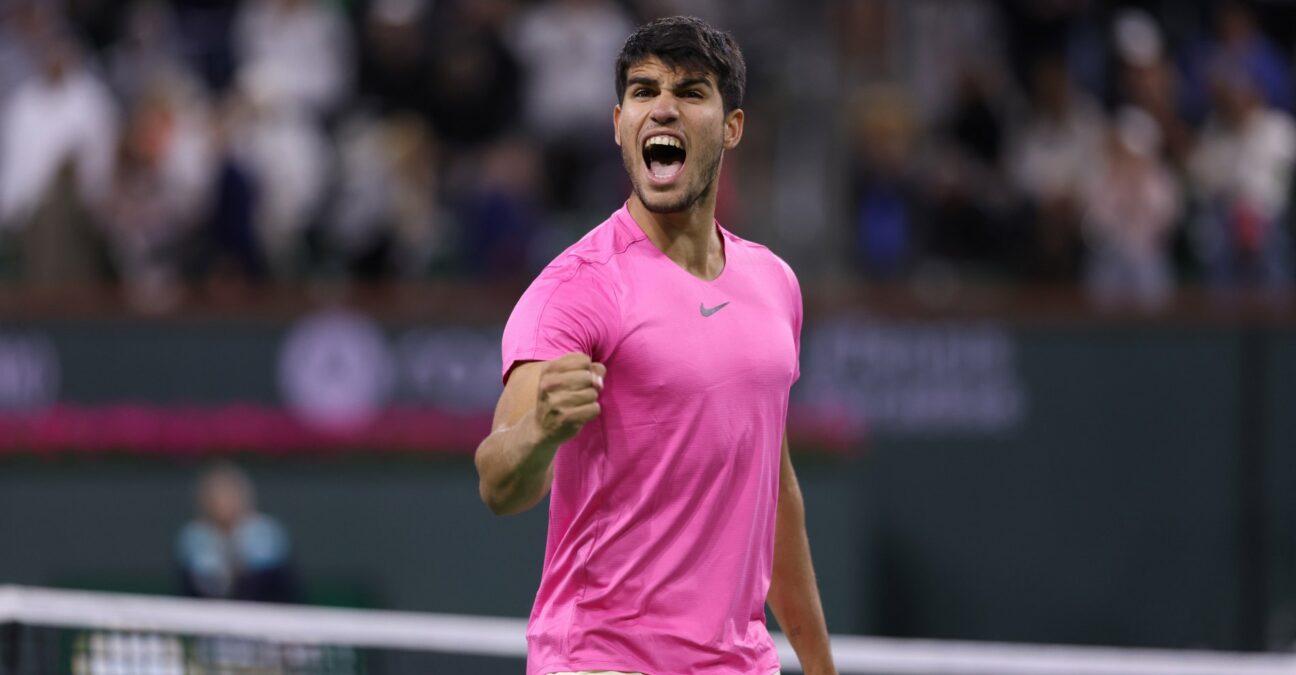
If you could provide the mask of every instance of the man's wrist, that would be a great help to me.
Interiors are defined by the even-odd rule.
[[[798,654],[804,675],[838,675],[835,666],[830,647],[824,645],[805,649],[808,653],[804,655]]]
[[[826,662],[820,663],[807,663],[803,662],[802,665],[804,675],[837,675],[837,671],[830,658]]]
[[[543,428],[536,416],[532,414],[525,419],[521,430],[523,442],[530,460],[542,460],[547,463],[552,457],[560,443],[553,439],[547,437]]]

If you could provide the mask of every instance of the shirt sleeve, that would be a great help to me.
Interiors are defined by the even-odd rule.
[[[577,261],[567,265],[555,265],[545,269],[525,292],[514,308],[504,330],[502,342],[502,375],[505,382],[514,367],[524,362],[549,360],[573,352],[588,354],[594,361],[603,361],[611,351],[615,341],[620,314],[612,286],[594,264]]]

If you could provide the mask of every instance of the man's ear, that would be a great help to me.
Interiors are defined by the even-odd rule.
[[[621,145],[619,126],[619,119],[621,112],[621,106],[618,104],[614,106],[613,112],[614,132],[614,138],[617,145]]]
[[[744,112],[740,107],[727,114],[724,125],[724,149],[731,150],[735,148],[739,143],[743,134]]]

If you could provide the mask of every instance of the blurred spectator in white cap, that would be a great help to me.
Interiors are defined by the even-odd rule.
[[[1170,256],[1170,236],[1181,209],[1179,189],[1174,177],[1159,155],[1160,133],[1155,119],[1137,108],[1127,107],[1120,111],[1109,129],[1101,161],[1090,172],[1082,193],[1083,230],[1088,246],[1085,273],[1086,286],[1095,298],[1108,305],[1135,305],[1151,308],[1161,305],[1168,297],[1174,284]]]
[[[1190,161],[1191,176],[1200,204],[1197,235],[1210,283],[1220,286],[1259,285],[1273,289],[1287,287],[1291,279],[1289,240],[1287,229],[1294,164],[1296,160],[1296,127],[1288,114],[1267,104],[1250,70],[1232,60],[1218,62],[1211,72],[1213,110]]]
[[[1179,72],[1166,53],[1162,31],[1154,18],[1142,9],[1128,8],[1118,12],[1112,26],[1112,39],[1117,58],[1119,99],[1124,103],[1136,106],[1148,114],[1156,121],[1161,138],[1161,149],[1164,155],[1179,167],[1185,163],[1194,141],[1194,132],[1183,112],[1183,95]]]

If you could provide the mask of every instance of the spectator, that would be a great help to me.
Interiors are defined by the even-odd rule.
[[[853,179],[851,223],[855,265],[866,278],[887,281],[903,279],[916,265],[922,237],[919,231],[913,168],[911,161],[914,127],[912,112],[906,101],[894,92],[869,97],[858,108],[856,124],[856,155]]]
[[[501,25],[509,15],[500,0],[475,0],[452,4],[438,24],[433,41],[433,64],[430,75],[429,110],[433,124],[443,141],[455,151],[480,149],[513,130],[519,122],[522,100],[522,68],[500,36]]]
[[[209,467],[200,475],[197,486],[197,516],[182,528],[176,541],[176,553],[180,568],[180,590],[185,596],[271,602],[292,602],[300,600],[298,582],[291,560],[291,549],[287,532],[275,519],[256,510],[254,489],[247,475],[234,464],[223,462]]]
[[[1161,31],[1153,17],[1141,10],[1127,9],[1118,14],[1113,24],[1113,42],[1117,56],[1118,100],[1137,107],[1152,117],[1157,122],[1163,153],[1177,166],[1185,165],[1194,140],[1194,132],[1182,110],[1182,90],[1179,72],[1167,57]]]
[[[904,87],[911,95],[917,118],[926,122],[942,118],[957,101],[968,64],[976,62],[983,65],[984,71],[1005,69],[1007,46],[1001,16],[994,0],[908,0],[897,5],[897,11],[902,13],[901,21],[913,23],[912,37],[904,40],[909,63],[896,73],[904,78]]]
[[[200,225],[195,245],[186,257],[186,276],[193,280],[205,283],[211,290],[219,293],[242,290],[249,284],[262,281],[266,276],[266,266],[259,244],[256,219],[261,195],[249,163],[240,151],[239,136],[244,123],[242,119],[248,115],[246,102],[236,93],[230,93],[212,111],[211,132],[214,173],[211,204]]]
[[[233,33],[236,16],[243,5],[225,0],[172,0],[169,4],[175,11],[176,25],[179,35],[178,45],[182,51],[183,59],[193,71],[197,73],[214,94],[223,94],[235,81],[236,63]]]
[[[43,196],[64,163],[71,162],[78,181],[79,196],[88,203],[98,203],[108,187],[115,136],[116,111],[110,92],[100,79],[84,66],[79,48],[66,38],[56,38],[41,51],[39,77],[26,81],[14,92],[3,115],[3,136],[0,145],[4,152],[0,168],[0,223],[24,218]]]
[[[231,116],[233,153],[254,184],[254,230],[261,260],[272,279],[301,279],[308,271],[307,238],[322,216],[324,199],[335,169],[335,147],[326,133],[326,124],[339,112],[351,93],[353,60],[350,31],[341,13],[325,0],[246,0],[234,20],[234,43],[238,68],[235,85],[239,113]]]
[[[1101,147],[1103,119],[1099,106],[1072,82],[1059,55],[1043,57],[1033,65],[1031,84],[1031,111],[1022,125],[1014,127],[1015,132],[1009,142],[1008,170],[1011,181],[1026,198],[1032,217],[1023,269],[1030,277],[1042,281],[1071,281],[1078,278],[1081,249],[1077,203],[1079,187],[1097,161],[1095,149]]]
[[[135,101],[125,127],[114,178],[114,189],[107,201],[105,226],[112,245],[116,267],[131,300],[142,310],[163,311],[178,302],[184,248],[210,201],[215,166],[204,101],[178,82],[160,78]]]
[[[577,210],[591,202],[589,183],[601,168],[610,168],[609,175],[620,175],[620,158],[605,143],[616,98],[606,84],[606,64],[613,63],[633,25],[624,11],[612,0],[544,0],[519,16],[509,35],[510,44],[523,67],[525,124],[530,136],[542,145],[549,205],[565,212]]]
[[[203,84],[198,77],[181,58],[182,48],[175,14],[170,7],[159,0],[136,0],[127,7],[123,20],[123,28],[121,38],[106,50],[109,79],[113,89],[128,105],[137,98],[146,97],[157,81],[168,80],[195,92],[202,91]]]
[[[394,276],[405,279],[421,278],[447,266],[452,236],[449,225],[450,217],[440,202],[440,182],[437,139],[423,120],[412,116],[403,116],[390,120],[383,130],[382,145],[393,179],[388,192],[391,225],[395,244],[388,267]]]
[[[485,152],[472,188],[468,191],[460,205],[463,224],[463,259],[468,275],[481,280],[500,281],[523,281],[534,268],[532,257],[532,245],[539,226],[538,188],[539,158],[533,146],[521,139],[504,139]]]
[[[953,104],[946,116],[937,122],[925,164],[923,193],[928,231],[924,254],[956,265],[966,273],[994,276],[1003,272],[1004,250],[1011,237],[1015,202],[1002,171],[1006,138],[1004,102],[1011,99],[1007,85],[995,71],[985,65],[965,64],[960,71]]]
[[[425,121],[417,115],[407,113],[380,119],[359,117],[344,124],[340,139],[341,178],[336,203],[326,224],[322,245],[329,269],[343,268],[348,277],[372,280],[386,277],[415,278],[426,276],[449,247],[447,219],[438,202],[439,184],[435,139]]]
[[[615,99],[603,82],[607,63],[615,62],[619,49],[632,26],[629,18],[617,4],[608,0],[545,0],[519,16],[512,32],[512,45],[526,70],[525,108],[530,129],[549,141],[569,136],[596,136],[603,141],[605,134],[595,134],[591,128],[602,129],[607,126]]]
[[[1109,304],[1133,303],[1145,307],[1155,307],[1166,300],[1172,288],[1173,279],[1170,261],[1170,236],[1180,210],[1180,197],[1177,183],[1159,155],[1160,133],[1156,122],[1146,113],[1134,108],[1125,108],[1108,131],[1103,156],[1086,181],[1082,193],[1083,228],[1089,251],[1086,261],[1085,277],[1089,290],[1099,301]]]
[[[430,107],[431,56],[430,51],[436,40],[428,39],[433,21],[430,3],[419,0],[375,0],[366,4],[358,25],[359,47],[359,86],[365,107],[374,108],[379,112],[410,111],[427,114]]]
[[[1265,103],[1269,106],[1289,112],[1293,109],[1292,73],[1289,58],[1269,40],[1257,26],[1252,10],[1243,2],[1230,0],[1219,6],[1215,13],[1213,37],[1195,47],[1189,54],[1185,68],[1189,103],[1193,118],[1199,120],[1212,108],[1214,71],[1218,64],[1228,62],[1245,75]]]
[[[334,171],[335,148],[318,122],[302,107],[293,104],[288,93],[256,78],[241,83],[236,97],[235,112],[229,119],[233,155],[255,185],[253,224],[257,246],[271,276],[278,279],[300,278],[306,271],[306,238],[310,229],[322,215],[322,205]]]
[[[353,77],[350,32],[342,17],[331,4],[318,0],[246,0],[235,20],[235,47],[239,70],[238,81],[251,86],[287,108],[315,115],[326,115],[336,112],[350,92]]]
[[[1264,95],[1249,69],[1232,61],[1218,64],[1211,79],[1213,110],[1190,162],[1191,176],[1200,204],[1198,232],[1209,281],[1218,286],[1259,285],[1271,288],[1285,288],[1290,282],[1290,254],[1286,227],[1296,150],[1296,127],[1289,115],[1267,104]]]
[[[102,245],[93,215],[102,207],[110,186],[116,140],[116,110],[110,91],[83,63],[78,46],[65,38],[55,38],[42,50],[40,76],[22,83],[13,94],[0,117],[0,228],[21,238],[23,274],[29,281],[58,283],[104,279]]]
[[[1007,61],[1019,81],[1030,82],[1035,76],[1035,67],[1040,61],[1061,63],[1069,78],[1092,92],[1104,91],[1104,31],[1098,29],[1098,18],[1105,4],[1091,0],[998,0],[995,4],[999,9],[1008,45]]]

